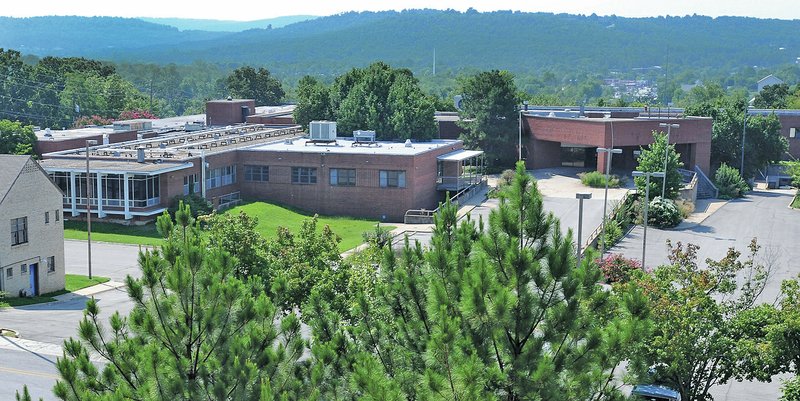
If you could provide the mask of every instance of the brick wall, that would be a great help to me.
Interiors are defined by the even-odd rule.
[[[12,296],[17,296],[20,289],[29,289],[31,269],[25,275],[21,271],[21,264],[36,265],[38,270],[40,294],[52,292],[63,289],[65,272],[62,201],[62,194],[42,171],[37,166],[35,161],[29,160],[21,175],[14,184],[0,206],[0,280],[3,284],[2,289]],[[27,217],[28,242],[12,246],[10,227],[10,219]],[[55,272],[47,272],[47,259],[50,255],[55,257]],[[7,278],[7,268],[12,268],[13,277]],[[45,212],[49,212],[49,223],[45,223]],[[56,212],[60,218],[56,221]]]
[[[249,108],[248,115],[255,114],[255,100],[235,99],[233,100],[222,100],[210,101],[206,103],[206,124],[210,126],[222,126],[243,123],[247,120],[242,118],[242,107],[245,106]]]

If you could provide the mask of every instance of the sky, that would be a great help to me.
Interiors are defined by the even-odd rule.
[[[761,18],[800,19],[800,8],[795,0],[679,0],[657,1],[633,0],[479,0],[475,1],[461,0],[374,0],[370,1],[346,0],[302,0],[298,1],[252,0],[241,0],[229,2],[169,0],[105,1],[89,0],[39,0],[35,1],[5,1],[0,11],[0,16],[23,17],[50,15],[109,16],[128,17],[172,17],[245,21],[291,15],[329,15],[350,11],[374,11],[425,8],[465,10],[471,7],[479,11],[508,10],[535,12],[611,15],[631,17],[640,17],[670,15],[681,16],[694,14],[712,16],[745,16]]]

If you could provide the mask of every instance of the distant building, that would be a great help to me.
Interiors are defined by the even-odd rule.
[[[65,285],[64,245],[62,208],[63,194],[52,182],[36,161],[27,156],[0,155],[0,227],[6,227],[0,231],[0,291],[6,292],[11,298],[23,295],[33,296],[61,290]]]
[[[764,87],[771,85],[778,85],[783,83],[785,82],[778,78],[771,74],[770,74],[757,82],[758,89],[758,93],[762,91]]]

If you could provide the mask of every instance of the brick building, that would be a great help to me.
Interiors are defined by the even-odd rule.
[[[62,208],[62,192],[49,180],[47,175],[36,162],[28,156],[0,155],[0,208],[0,223],[6,228],[0,231],[0,289],[12,297],[23,295],[33,296],[53,292],[63,289],[65,284],[65,271]]]
[[[556,116],[549,112],[545,113],[530,112],[522,114],[523,137],[528,137],[523,145],[523,154],[527,154],[527,167],[532,169],[561,166],[570,166],[594,168],[601,172],[605,172],[606,154],[595,152],[598,147],[622,149],[622,154],[614,155],[612,159],[612,169],[633,170],[637,165],[635,152],[653,142],[652,131],[667,131],[659,124],[679,124],[680,128],[671,130],[670,143],[674,144],[686,168],[692,169],[696,166],[706,173],[710,172],[710,161],[712,126],[712,119],[702,117],[677,117],[592,118],[576,116]]]
[[[277,127],[255,123],[194,132],[179,132],[114,144],[101,144],[91,147],[88,155],[90,175],[87,185],[85,148],[48,154],[41,164],[64,193],[63,210],[75,218],[85,214],[88,199],[97,218],[128,223],[151,220],[168,208],[174,197],[194,193],[209,199],[217,207],[229,206],[243,199],[265,200],[295,207],[314,213],[374,218],[400,222],[408,209],[434,209],[447,191],[455,192],[476,182],[482,153],[463,151],[463,142],[456,140],[435,140],[427,142],[402,143],[384,142],[357,143],[351,138],[340,138],[325,145],[308,144],[299,126]]]

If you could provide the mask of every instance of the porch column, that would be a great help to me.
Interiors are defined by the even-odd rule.
[[[123,200],[124,202],[124,216],[127,221],[133,217],[130,213],[130,207],[129,202],[130,198],[129,189],[129,175],[127,172],[123,174],[124,194]]]
[[[97,209],[98,218],[103,218],[107,215],[103,211],[103,204],[102,199],[103,201],[102,180],[103,174],[98,172],[96,175],[97,179],[96,180],[96,187]]]
[[[76,174],[73,170],[69,173],[70,175],[70,187],[71,209],[71,214],[74,218],[79,215],[77,203],[76,182]]]

